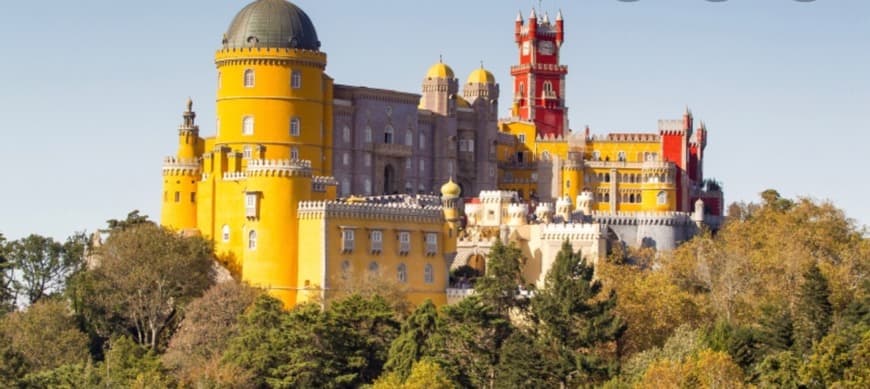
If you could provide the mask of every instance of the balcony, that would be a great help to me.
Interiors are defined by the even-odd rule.
[[[403,144],[397,144],[393,143],[389,144],[385,143],[378,143],[374,145],[374,153],[381,156],[404,158],[409,158],[412,154],[412,146],[408,146]]]

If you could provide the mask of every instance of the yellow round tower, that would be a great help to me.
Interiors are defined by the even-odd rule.
[[[461,204],[460,197],[462,188],[451,179],[441,187],[441,195],[442,207],[445,220],[444,229],[445,242],[444,253],[456,253],[456,241],[461,221],[460,222],[461,213],[459,208]]]
[[[584,166],[582,160],[576,160],[570,159],[565,161],[562,170],[562,196],[566,196],[571,199],[576,199],[582,190],[584,183],[584,178],[583,174]]]
[[[236,15],[223,39],[222,49],[217,52],[215,59],[218,71],[217,112],[218,128],[214,145],[243,152],[248,158],[310,160],[315,175],[330,175],[332,120],[331,102],[332,81],[324,72],[327,61],[326,54],[322,52],[313,23],[303,11],[293,4],[283,0],[257,0],[245,7]]]
[[[643,162],[641,173],[642,177],[641,192],[642,190],[642,211],[653,212],[676,211],[676,196],[675,169],[674,165],[667,162],[653,161]]]
[[[199,129],[195,122],[195,114],[192,109],[193,102],[188,98],[187,108],[183,115],[183,122],[178,131],[178,150],[176,156],[165,158],[163,165],[163,201],[161,209],[161,225],[178,230],[197,229],[197,184],[200,179],[201,169],[199,159],[202,155],[203,141],[199,136]]]

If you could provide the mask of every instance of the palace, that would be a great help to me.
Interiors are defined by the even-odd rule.
[[[178,133],[178,154],[164,159],[161,225],[211,238],[223,263],[242,280],[266,288],[288,306],[325,297],[349,282],[376,274],[407,285],[409,299],[416,304],[428,298],[441,305],[448,301],[449,270],[466,264],[485,272],[484,256],[494,239],[510,240],[522,246],[529,259],[526,274],[536,280],[544,276],[559,244],[567,238],[586,255],[601,257],[613,243],[671,249],[702,227],[719,228],[723,195],[716,182],[704,180],[702,165],[707,131],[703,124],[696,129],[688,109],[681,120],[659,121],[658,133],[622,133],[603,135],[570,131],[564,96],[567,67],[558,62],[565,37],[561,11],[552,24],[547,16],[517,17],[514,38],[519,48],[519,64],[511,68],[513,100],[510,119],[497,119],[499,87],[492,72],[474,68],[461,88],[452,68],[440,61],[426,72],[420,94],[337,84],[325,72],[327,61],[312,21],[298,6],[284,0],[257,0],[242,9],[232,21],[215,56],[218,89],[215,134],[201,137],[192,102],[188,101]]]

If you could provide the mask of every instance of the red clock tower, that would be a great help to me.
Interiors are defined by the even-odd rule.
[[[518,13],[515,28],[515,40],[519,49],[519,65],[511,66],[511,74],[514,79],[514,92],[513,115],[521,120],[534,122],[537,129],[537,135],[544,138],[553,136],[562,137],[568,128],[567,119],[567,108],[565,104],[565,77],[568,71],[567,67],[559,63],[559,53],[564,37],[563,18],[560,10],[553,25],[546,14],[539,20],[533,8],[526,24]]]

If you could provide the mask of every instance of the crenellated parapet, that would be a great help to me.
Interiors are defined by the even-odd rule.
[[[444,220],[442,207],[434,205],[422,205],[404,202],[374,203],[364,202],[360,203],[337,200],[339,201],[311,201],[299,202],[298,213],[300,219],[311,219],[326,218],[378,220],[417,223],[442,223]]]
[[[257,160],[253,159],[247,162],[246,174],[250,177],[256,176],[273,177],[311,177],[312,173],[311,162],[307,160],[267,160],[263,159]]]
[[[647,225],[670,226],[680,226],[693,223],[691,219],[691,213],[683,212],[612,212],[592,211],[591,216],[595,222],[607,225]]]
[[[312,190],[316,192],[326,192],[327,187],[334,186],[338,186],[338,181],[334,177],[330,176],[313,176],[312,179]]]
[[[217,51],[215,55],[215,62],[218,66],[229,65],[276,65],[281,66],[304,65],[317,67],[321,69],[325,69],[327,59],[327,55],[323,52],[303,49],[285,48],[277,48],[263,47],[261,48],[251,47],[245,48],[227,48]]]
[[[201,164],[199,159],[182,159],[174,157],[165,157],[163,163],[162,170],[164,176],[200,176]]]
[[[606,231],[606,226],[596,223],[557,223],[555,224],[545,224],[540,226],[540,236],[542,240],[557,241],[591,241],[600,239]]]
[[[480,191],[479,198],[482,203],[492,204],[493,203],[506,203],[513,202],[517,197],[517,193],[513,191]]]

